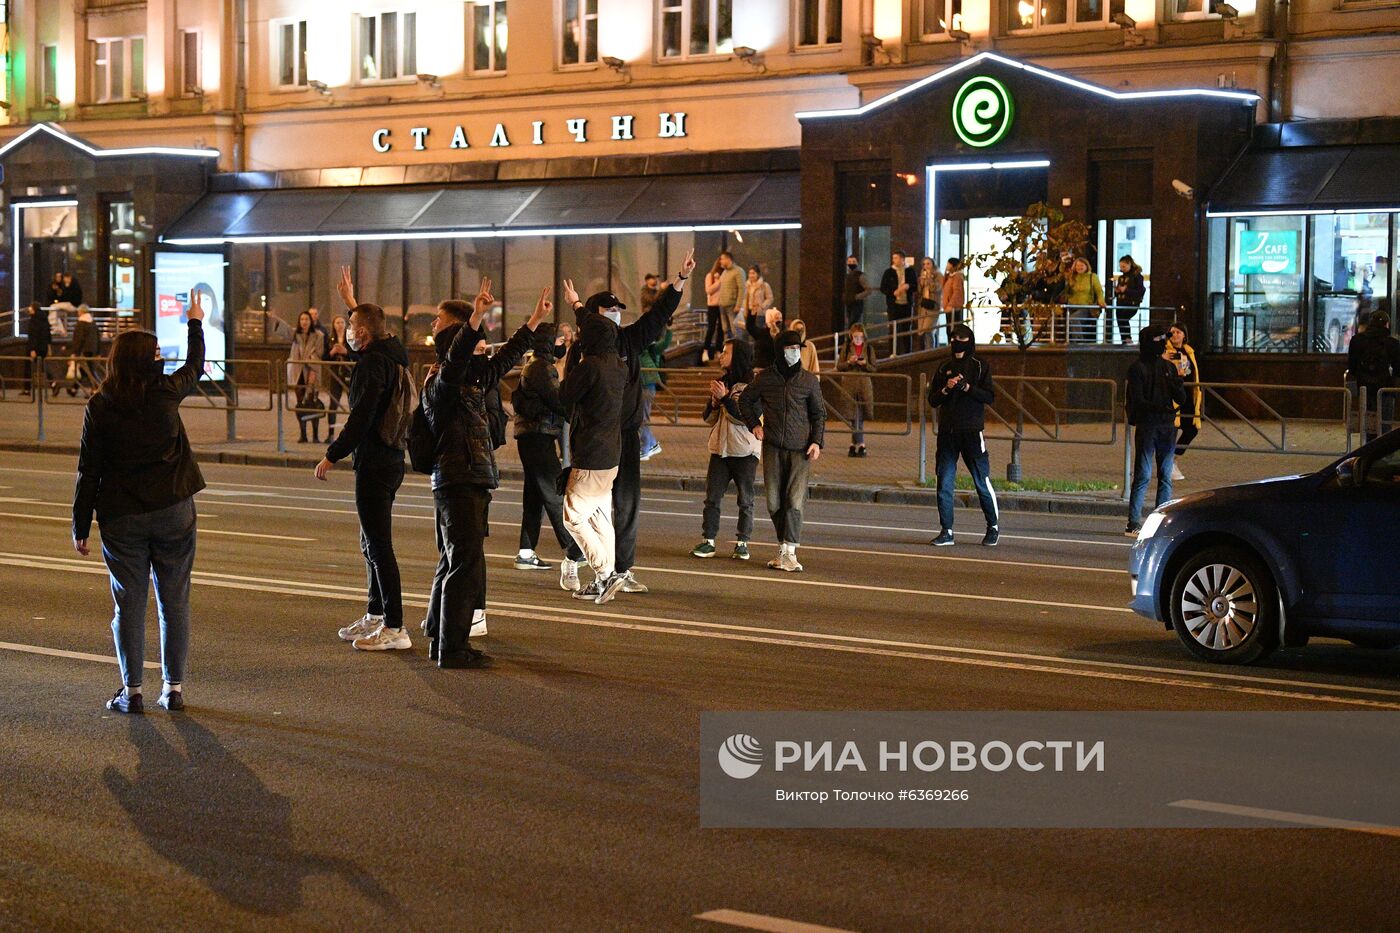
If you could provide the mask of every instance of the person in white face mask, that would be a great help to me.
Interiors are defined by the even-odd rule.
[[[804,570],[795,553],[800,542],[803,509],[812,465],[820,456],[824,438],[826,411],[818,376],[801,368],[801,338],[794,331],[784,331],[776,340],[777,358],[775,364],[763,370],[741,396],[739,407],[743,422],[762,443],[762,460],[767,503],[780,546],[779,556],[769,562],[767,567],[794,573]]]

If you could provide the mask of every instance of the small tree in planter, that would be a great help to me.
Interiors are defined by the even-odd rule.
[[[1085,256],[1091,230],[1085,223],[1074,219],[1066,220],[1062,212],[1042,202],[1029,205],[1023,215],[993,229],[1002,239],[1001,249],[967,256],[965,262],[980,270],[994,285],[994,295],[1012,322],[1011,336],[1019,350],[1019,376],[1016,393],[1016,432],[1012,444],[1012,455],[1007,467],[1007,479],[1015,483],[1021,480],[1020,441],[1024,428],[1023,390],[1029,347],[1048,336],[1065,285],[1062,255]]]

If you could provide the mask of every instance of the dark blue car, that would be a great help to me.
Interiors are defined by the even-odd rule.
[[[1130,557],[1134,612],[1165,623],[1196,658],[1219,663],[1251,663],[1280,646],[1302,647],[1311,636],[1337,637],[1364,647],[1400,646],[1400,564],[1395,555],[1400,532],[1400,431],[1393,431],[1313,474],[1273,479],[1193,494],[1167,504],[1148,517]]]

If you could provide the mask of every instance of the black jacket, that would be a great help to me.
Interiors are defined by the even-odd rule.
[[[1387,332],[1369,325],[1354,336],[1348,346],[1348,371],[1351,378],[1359,384],[1374,388],[1393,386],[1395,374],[1400,374],[1400,341]],[[1373,407],[1375,403],[1373,398],[1368,404]]]
[[[1144,297],[1146,290],[1144,277],[1141,271],[1133,270],[1127,273],[1120,274],[1116,285],[1122,288],[1121,292],[1115,286],[1115,300],[1118,307],[1139,307]]]
[[[437,374],[428,379],[423,393],[423,408],[436,440],[436,454],[431,486],[435,491],[460,484],[494,490],[499,484],[499,474],[495,460],[486,396],[517,363],[531,343],[532,332],[523,325],[495,355],[474,354],[473,350],[482,337],[482,332],[459,324],[456,335],[438,335],[451,341]]]
[[[28,326],[27,330],[26,353],[33,351],[39,356],[47,356],[52,342],[52,336],[50,323],[47,313],[41,310],[38,314],[28,316],[27,321]]]
[[[620,465],[623,400],[629,372],[616,353],[619,328],[601,315],[590,313],[581,317],[580,331],[570,355],[577,352],[577,361],[570,365],[560,386],[559,397],[571,417],[570,456],[572,466],[583,470],[608,470]]]
[[[1127,407],[1129,423],[1136,426],[1154,426],[1174,423],[1178,408],[1187,411],[1191,406],[1187,391],[1175,365],[1157,356],[1141,356],[1129,369],[1127,383]]]
[[[903,303],[896,303],[895,291],[900,283],[899,274],[892,266],[884,271],[881,281],[881,292],[885,295],[887,311],[894,309],[897,305],[902,308],[911,307],[917,292],[917,277],[914,269],[910,267],[903,268],[904,283],[908,285]]]
[[[100,392],[86,403],[73,508],[73,537],[80,540],[89,538],[94,509],[100,523],[127,515],[157,511],[180,502],[204,488],[205,483],[195,461],[178,410],[181,401],[193,391],[204,367],[204,340],[200,321],[189,321],[187,361],[174,374],[153,376],[142,404],[135,408],[121,408],[104,392]]]
[[[94,357],[100,352],[100,335],[94,322],[79,319],[75,326],[70,344],[72,355]]]
[[[511,397],[512,406],[515,412],[514,433],[515,438],[531,434],[542,434],[554,437],[562,436],[567,412],[559,396],[559,378],[553,360],[537,353],[523,368],[519,382]]]
[[[645,349],[660,339],[670,325],[683,293],[673,285],[666,288],[651,307],[633,323],[618,329],[617,354],[626,369],[626,379],[621,404],[620,430],[636,430],[642,425],[641,382],[642,355]],[[587,318],[595,317],[608,321],[596,312],[580,307],[576,313],[576,321],[581,329]],[[577,342],[570,352],[570,367],[577,356]]]
[[[751,431],[759,425],[761,415],[764,434],[763,443],[785,450],[802,451],[812,444],[823,446],[826,409],[818,377],[798,366],[789,368],[784,364],[776,364],[763,370],[740,396],[739,414]]]
[[[348,398],[350,412],[340,433],[328,447],[325,456],[333,463],[353,455],[353,468],[400,465],[403,461],[404,450],[384,444],[379,435],[379,427],[391,398],[398,366],[407,367],[409,362],[405,348],[397,337],[388,336],[375,341],[358,354],[358,359],[351,374]]]
[[[80,306],[83,302],[83,292],[76,278],[70,284],[63,287],[58,298],[59,302],[66,302],[71,304],[75,307]]]
[[[770,332],[763,313],[748,314],[745,324],[746,329],[752,339],[753,345],[752,363],[755,369],[764,369],[774,365],[777,355],[774,335]]]
[[[973,352],[966,352],[960,360],[951,356],[936,369],[928,391],[928,401],[931,407],[940,409],[938,419],[938,434],[958,432],[982,432],[985,427],[985,408],[996,400],[991,368]],[[947,380],[961,374],[965,380],[956,390],[947,391]]]

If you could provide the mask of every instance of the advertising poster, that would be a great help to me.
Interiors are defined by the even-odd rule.
[[[1241,230],[1239,246],[1239,273],[1245,275],[1271,274],[1288,275],[1297,275],[1298,237],[1297,231],[1263,231]]]
[[[204,327],[206,358],[205,375],[215,379],[224,379],[222,362],[227,358],[227,347],[224,290],[226,260],[221,252],[184,252],[156,251],[155,256],[155,329],[162,356],[167,360],[167,372],[173,372],[186,356],[188,310],[193,295],[198,294],[205,314]]]

